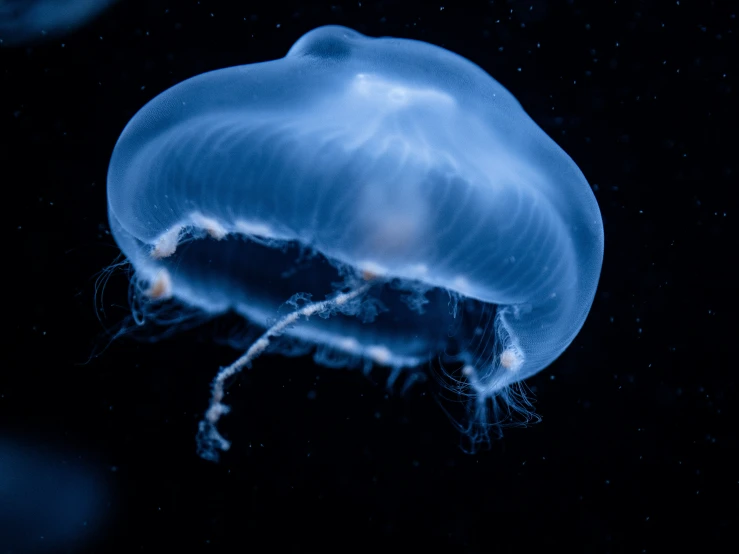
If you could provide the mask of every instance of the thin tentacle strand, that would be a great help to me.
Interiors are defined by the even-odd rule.
[[[227,451],[230,447],[230,443],[218,432],[217,425],[220,417],[229,412],[230,408],[222,402],[225,394],[225,384],[228,379],[241,372],[245,367],[250,368],[253,361],[266,350],[273,338],[282,334],[287,328],[295,323],[302,317],[308,319],[313,315],[338,310],[351,301],[364,295],[371,287],[373,283],[367,282],[349,292],[341,293],[330,299],[307,304],[281,318],[261,335],[247,350],[243,355],[230,365],[221,369],[212,382],[210,403],[203,420],[199,424],[197,439],[197,452],[202,458],[211,461],[219,461],[219,451]]]

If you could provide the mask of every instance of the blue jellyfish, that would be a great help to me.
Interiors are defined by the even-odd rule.
[[[233,310],[264,331],[238,360],[219,371],[212,384],[210,404],[198,430],[198,449],[203,458],[215,460],[230,444],[217,430],[218,419],[229,410],[223,402],[226,382],[266,351],[293,354],[311,348],[318,364],[368,369],[377,364],[391,368],[390,381],[432,366],[445,385],[469,400],[469,418],[464,428],[474,444],[486,440],[489,429],[528,409],[519,384],[551,363],[568,347],[582,326],[592,304],[602,264],[604,236],[601,217],[594,195],[579,168],[526,114],[512,95],[476,65],[442,48],[412,40],[367,37],[345,27],[329,26],[312,30],[297,41],[283,59],[209,72],[178,84],[146,104],[127,125],[114,149],[108,173],[109,217],[113,236],[135,270],[134,289],[148,306],[168,299],[213,315]]]
[[[74,30],[89,21],[117,0],[1,0],[0,5],[0,44],[16,45],[57,35]]]

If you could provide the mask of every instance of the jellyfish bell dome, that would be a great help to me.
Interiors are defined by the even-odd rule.
[[[479,397],[489,397],[546,367],[569,345],[583,324],[593,300],[603,257],[603,228],[598,207],[589,185],[573,161],[528,117],[513,96],[478,66],[442,48],[412,40],[367,37],[343,27],[321,27],[300,38],[283,59],[209,72],[190,79],[160,94],[133,117],[115,147],[108,174],[109,216],[114,237],[134,267],[143,291],[152,302],[169,298],[214,315],[233,309],[258,326],[267,327],[288,299],[294,309],[323,299],[340,300],[313,317],[298,318],[279,333],[316,349],[317,362],[341,366],[381,364],[395,368],[414,367],[445,352],[463,364],[463,376]],[[362,294],[341,296],[361,288]]]

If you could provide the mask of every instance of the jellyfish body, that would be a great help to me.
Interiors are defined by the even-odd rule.
[[[0,4],[0,44],[16,45],[44,39],[71,31],[85,24],[117,0],[3,0]]]
[[[172,87],[147,104],[126,127],[115,148],[108,173],[109,218],[114,237],[136,271],[138,283],[152,301],[169,298],[215,315],[232,309],[263,328],[289,297],[296,311],[309,299],[334,298],[362,287],[367,289],[342,306],[334,305],[295,320],[280,333],[284,340],[314,346],[319,363],[342,366],[382,364],[396,369],[417,367],[440,356],[462,368],[451,382],[471,393],[476,421],[486,424],[485,402],[552,363],[572,341],[585,321],[595,294],[603,257],[603,229],[599,209],[588,183],[573,161],[528,117],[513,96],[479,67],[449,51],[420,41],[367,37],[343,27],[321,27],[300,38],[283,59],[205,73]]]

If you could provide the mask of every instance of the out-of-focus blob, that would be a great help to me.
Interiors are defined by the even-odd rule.
[[[118,0],[0,0],[0,44],[13,46],[36,41],[70,32],[82,26]]]
[[[81,461],[78,456],[41,445],[23,445],[18,441],[0,439],[0,553],[41,552],[59,552],[74,551],[91,540],[100,528],[106,504],[106,488],[89,466]]]

